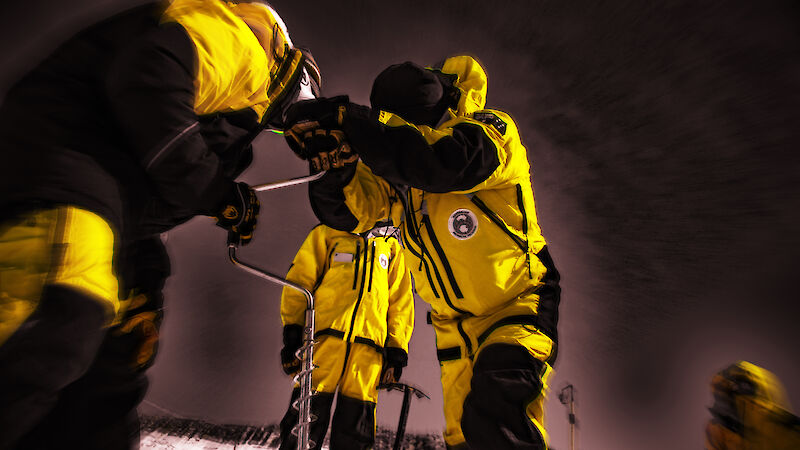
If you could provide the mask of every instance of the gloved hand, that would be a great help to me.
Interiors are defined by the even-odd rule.
[[[399,381],[401,377],[403,368],[407,365],[408,359],[408,355],[403,349],[392,347],[386,347],[384,350],[384,360],[380,380],[380,384],[388,384]]]
[[[303,332],[303,326],[294,324],[288,324],[283,329],[283,339],[284,345],[280,352],[282,368],[287,375],[292,375],[300,370],[302,361],[296,357],[296,353],[303,344],[302,336]]]
[[[345,95],[328,98],[321,98],[310,100],[301,101],[294,104],[287,110],[285,135],[294,139],[298,142],[301,140],[297,137],[307,131],[319,128],[329,129],[336,128],[341,128],[345,120],[347,113],[347,109],[350,104],[349,97]],[[298,154],[302,159],[303,155]]]
[[[309,159],[310,171],[313,174],[323,171],[345,167],[346,165],[358,162],[358,156],[346,140],[344,133],[340,130],[334,129],[330,130],[316,129],[313,134],[302,141],[301,144],[313,154]]]
[[[111,328],[111,335],[117,349],[125,353],[131,367],[137,370],[143,370],[152,365],[158,348],[160,324],[163,316],[161,310],[157,307],[158,301],[153,298],[159,294],[137,292],[130,297],[128,308],[118,325]]]
[[[247,245],[252,239],[254,230],[256,226],[258,213],[260,208],[260,204],[254,190],[245,183],[241,182],[237,183],[232,183],[231,189],[226,197],[216,216],[217,225],[229,231],[229,241],[238,244]]]
[[[302,159],[309,160],[312,173],[335,168],[340,168],[357,161],[358,157],[347,141],[344,133],[341,128],[347,115],[347,109],[350,104],[347,96],[328,98],[299,102],[292,106],[287,113],[287,128],[284,135],[291,149]]]

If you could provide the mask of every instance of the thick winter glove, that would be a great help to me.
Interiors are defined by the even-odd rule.
[[[154,294],[138,292],[130,297],[128,308],[120,324],[111,328],[111,335],[119,352],[126,354],[131,368],[142,370],[152,365],[157,351],[159,339],[159,330],[162,318],[162,310],[157,306],[160,302],[155,298],[161,295],[160,293]]]
[[[408,356],[406,352],[400,348],[388,347],[384,349],[384,361],[380,379],[381,384],[388,384],[399,381],[401,377],[403,368],[407,365],[408,360]]]
[[[303,341],[302,337],[303,331],[303,326],[294,324],[290,324],[285,326],[283,330],[283,339],[284,345],[281,351],[281,362],[283,371],[288,375],[292,375],[300,370],[301,366],[301,360],[297,358],[296,353],[302,345]]]
[[[251,241],[256,224],[260,206],[258,199],[254,190],[245,183],[240,182],[233,184],[218,213],[215,217],[219,226],[229,231],[229,242],[246,245]]]
[[[310,162],[312,173],[346,166],[345,165],[355,163],[358,159],[357,155],[347,141],[344,133],[341,128],[347,115],[347,109],[350,104],[347,96],[340,96],[328,99],[324,98],[300,102],[292,106],[287,113],[287,127],[285,135],[288,144],[299,157]]]
[[[327,129],[340,128],[343,124],[345,120],[347,108],[350,103],[348,96],[344,95],[330,98],[322,98],[297,102],[290,107],[287,112],[285,133],[287,138],[291,137],[299,142],[297,136],[310,129],[323,128]],[[303,154],[297,154],[302,158]]]
[[[316,129],[312,135],[300,143],[310,150],[314,154],[309,158],[310,170],[312,174],[332,169],[342,168],[349,164],[354,164],[358,161],[358,157],[345,139],[344,133],[340,130],[330,130]]]

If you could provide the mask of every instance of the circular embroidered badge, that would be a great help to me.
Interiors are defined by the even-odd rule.
[[[379,263],[382,269],[387,269],[389,264],[389,258],[384,254],[380,254],[379,259]]]
[[[477,216],[471,211],[467,209],[458,209],[450,215],[448,223],[448,228],[451,234],[457,239],[462,240],[471,238],[476,233],[478,226]]]

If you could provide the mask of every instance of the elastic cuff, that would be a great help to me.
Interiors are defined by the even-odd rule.
[[[406,351],[400,348],[392,347],[386,347],[384,350],[385,357],[387,362],[387,365],[403,367],[407,366],[408,360],[408,355]]]
[[[227,178],[218,178],[210,182],[203,195],[204,203],[200,208],[202,214],[210,216],[217,216],[227,204],[233,204],[233,195],[236,195],[236,182]]]

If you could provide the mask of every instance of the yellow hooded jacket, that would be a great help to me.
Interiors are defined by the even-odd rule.
[[[261,120],[297,77],[302,64],[302,53],[293,47],[284,23],[275,11],[266,4],[257,2],[238,3],[215,0],[172,0],[162,18],[162,22],[177,22],[186,30],[195,47],[197,60],[195,112],[199,115],[252,108]]]
[[[558,278],[547,251],[537,219],[527,154],[513,119],[502,111],[485,109],[487,75],[476,60],[466,55],[447,58],[440,71],[456,77],[454,85],[461,91],[457,107],[449,110],[450,118],[435,128],[415,125],[392,113],[380,111],[377,119],[386,126],[378,132],[385,138],[380,149],[361,139],[370,140],[367,121],[354,118],[345,123],[345,130],[364,163],[359,163],[352,178],[345,181],[341,199],[354,219],[344,226],[354,225],[353,232],[367,230],[382,217],[392,217],[395,223],[402,223],[406,260],[415,278],[415,288],[422,298],[432,305],[434,319],[444,320],[474,316],[488,316],[505,309],[504,315],[518,316],[519,322],[535,325],[554,340],[557,315],[557,299],[549,304],[539,304],[538,290],[551,278]],[[342,214],[328,207],[317,187],[312,186],[311,197],[317,215]],[[448,164],[448,158],[462,158],[464,153],[476,148],[481,151],[458,164]],[[409,147],[422,147],[410,157]],[[400,129],[404,132],[391,137],[392,129]],[[410,185],[405,196],[403,184]]]
[[[297,254],[286,278],[314,292],[316,336],[335,336],[349,343],[355,342],[370,345],[380,352],[385,346],[401,349],[407,354],[414,321],[414,309],[410,275],[406,267],[401,246],[395,237],[365,237],[319,225],[310,232]],[[306,306],[306,297],[294,289],[284,288],[281,302],[281,317],[283,325],[303,325]]]
[[[739,361],[714,376],[711,383],[715,404],[710,410],[713,417],[706,427],[706,450],[776,450],[800,448],[800,418],[793,414],[783,385],[773,373],[746,361]]]
[[[121,241],[138,232],[145,206],[160,206],[147,211],[147,219],[167,228],[175,224],[174,217],[185,219],[199,213],[213,214],[224,193],[249,157],[248,150],[218,151],[209,144],[213,139],[203,135],[204,120],[224,113],[244,112],[252,119],[236,133],[260,132],[259,121],[268,116],[302,73],[303,54],[294,47],[278,14],[264,3],[229,3],[221,0],[178,0],[142,5],[84,30],[68,41],[16,85],[4,103],[0,133],[16,144],[3,146],[4,164],[0,166],[3,210],[16,209],[25,214],[29,205],[69,205],[68,220],[54,210],[30,213],[27,222],[35,222],[39,228],[22,227],[3,234],[4,241],[28,256],[24,265],[14,261],[7,276],[14,285],[13,299],[0,299],[0,344],[22,323],[37,306],[43,282],[68,284],[100,298],[113,315],[125,312],[118,298],[118,283],[112,264]],[[33,263],[52,259],[47,245],[74,241],[73,252],[56,266]],[[69,225],[56,227],[64,236],[55,236],[49,231],[56,222]],[[100,261],[91,273],[85,273],[88,261]],[[226,145],[241,142],[227,135],[220,138]],[[47,273],[60,267],[58,276]],[[31,284],[33,275],[42,281]]]

